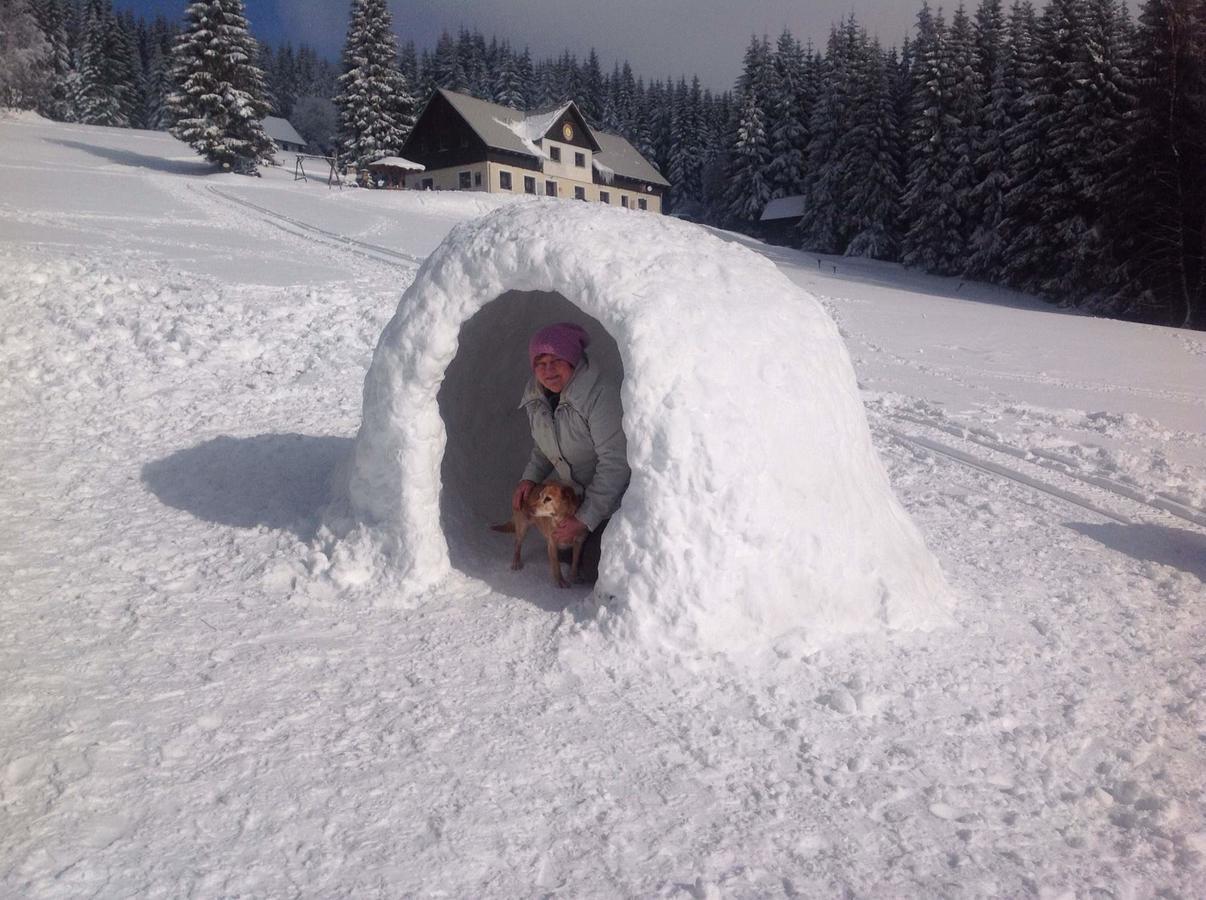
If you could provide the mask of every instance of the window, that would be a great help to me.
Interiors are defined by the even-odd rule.
[[[555,162],[561,162],[561,152],[560,147],[554,146],[550,146],[549,151],[550,159]]]
[[[579,152],[575,152],[574,161],[576,167],[585,167],[585,153]]]
[[[621,205],[624,209],[629,207],[629,199],[627,195],[621,195]]]
[[[432,190],[434,186],[433,178],[423,178],[421,181],[421,188],[424,190]]]
[[[643,210],[647,210],[647,200],[644,198],[638,198],[638,205],[639,209]]]
[[[549,180],[545,182],[545,192],[546,196],[557,197],[557,185],[555,181]]]
[[[471,173],[468,171],[463,171],[458,173],[458,187],[463,190],[471,188]]]
[[[574,191],[574,195],[575,199],[584,201],[586,199],[585,188],[580,186],[575,186]]]
[[[610,195],[608,191],[599,191],[599,199],[601,203],[610,204]]]
[[[474,184],[476,187],[480,187],[482,183],[482,174],[480,171],[474,173]]]
[[[501,190],[512,190],[512,174],[508,171],[500,171],[499,176],[499,182]]]
[[[532,176],[524,176],[524,192],[527,194],[536,194],[536,179]]]

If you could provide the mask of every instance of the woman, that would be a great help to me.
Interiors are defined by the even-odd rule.
[[[572,323],[558,323],[538,330],[529,341],[529,357],[533,374],[520,405],[528,414],[534,446],[527,466],[513,494],[512,507],[519,510],[529,491],[555,473],[556,479],[575,488],[583,499],[576,515],[564,521],[555,533],[556,541],[567,546],[589,531],[583,548],[582,569],[589,581],[596,575],[601,534],[610,516],[617,510],[631,474],[626,457],[626,440],[622,427],[619,388],[592,367],[584,351],[590,340],[584,329]]]

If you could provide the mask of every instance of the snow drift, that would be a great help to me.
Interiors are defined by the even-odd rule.
[[[815,299],[796,288],[767,259],[697,228],[657,216],[565,202],[519,202],[456,228],[426,261],[382,336],[365,383],[363,419],[352,453],[337,480],[334,508],[351,516],[408,584],[431,588],[456,569],[472,575],[508,567],[507,543],[480,544],[488,521],[502,521],[531,443],[518,399],[528,375],[526,337],[541,325],[570,318],[592,334],[591,362],[620,380],[632,480],[620,510],[605,534],[596,598],[607,607],[621,634],[658,646],[737,653],[791,634],[814,646],[843,633],[931,626],[944,621],[953,599],[936,562],[894,495],[873,448],[850,359],[836,328]],[[548,574],[539,564],[524,572],[533,585]]]

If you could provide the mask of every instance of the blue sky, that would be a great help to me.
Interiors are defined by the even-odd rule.
[[[852,13],[887,45],[898,44],[911,29],[922,0],[389,0],[396,31],[402,40],[413,39],[418,47],[432,47],[443,29],[455,33],[463,26],[508,40],[516,47],[529,46],[537,59],[559,54],[565,48],[583,58],[593,45],[607,71],[615,61],[628,59],[637,75],[649,78],[698,74],[706,87],[721,91],[732,86],[751,34],[768,34],[773,40],[786,26],[801,40],[811,39],[822,48],[831,24]],[[283,40],[309,43],[334,60],[338,57],[346,29],[349,0],[245,0],[248,18],[257,37],[273,44]],[[116,5],[151,17],[160,14],[173,19],[182,19],[187,0],[115,0]]]

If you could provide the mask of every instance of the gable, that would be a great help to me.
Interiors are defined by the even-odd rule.
[[[591,130],[574,103],[569,103],[541,134],[541,140],[551,140],[596,152],[601,149]]]
[[[437,90],[426,104],[401,150],[400,155],[420,163],[428,169],[434,169],[463,165],[483,159],[487,151],[487,145],[456,108]]]

